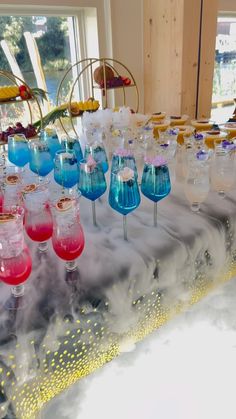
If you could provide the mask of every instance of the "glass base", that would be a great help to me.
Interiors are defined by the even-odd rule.
[[[68,272],[72,272],[76,270],[77,268],[76,260],[72,260],[74,261],[70,261],[66,262],[66,269]]]
[[[225,197],[226,196],[224,191],[218,191],[218,194],[223,200]]]
[[[198,212],[200,209],[200,204],[198,203],[192,203],[191,206],[191,210],[194,212]]]
[[[38,246],[38,250],[41,252],[46,252],[48,249],[48,243],[46,242],[40,242]]]

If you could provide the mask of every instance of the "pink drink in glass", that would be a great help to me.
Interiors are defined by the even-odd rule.
[[[10,285],[16,286],[21,284],[26,281],[30,274],[32,269],[32,263],[29,251],[27,248],[24,248],[22,252],[17,256],[11,258],[1,259],[0,264],[0,280]]]
[[[66,261],[70,261],[75,259],[80,256],[84,248],[84,235],[80,225],[78,224],[74,230],[74,234],[69,237],[60,237],[60,232],[56,233],[56,231],[53,235],[52,240],[53,247],[56,254],[62,259]]]
[[[45,208],[41,209],[41,211],[36,213],[32,211],[30,211],[26,209],[25,218],[25,229],[29,237],[34,241],[40,242],[44,242],[50,239],[52,235],[53,231],[53,228],[52,217],[50,209],[45,207]]]
[[[51,211],[48,203],[49,195],[48,189],[46,184],[39,185],[38,184],[36,188],[30,191],[23,193],[23,196],[25,208],[25,229],[29,237],[34,241],[39,242],[39,246],[38,247],[40,251],[47,251],[47,241],[51,238],[53,231],[53,221]]]
[[[24,241],[23,228],[23,210],[18,207],[12,208],[12,212],[7,213],[7,212],[0,214],[0,280],[10,285],[13,285],[12,291],[15,296],[23,295],[23,288],[19,286],[26,281],[30,274],[32,269],[32,263],[29,251]]]
[[[84,240],[84,235],[82,227],[80,223],[79,210],[79,199],[80,195],[78,192],[76,196],[71,195],[60,197],[52,205],[54,223],[53,228],[52,243],[55,253],[62,259],[66,261],[66,268],[68,271],[72,271],[76,269],[76,260],[81,254],[84,248],[85,241]]]

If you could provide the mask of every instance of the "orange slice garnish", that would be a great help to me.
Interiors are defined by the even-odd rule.
[[[35,183],[30,184],[26,185],[22,191],[24,193],[28,193],[32,192],[36,190],[37,186]]]
[[[10,185],[14,185],[18,183],[19,183],[20,179],[18,175],[8,175],[6,178],[6,183]]]
[[[0,223],[3,223],[14,220],[15,218],[16,220],[16,216],[12,214],[8,213],[4,213],[0,214]]]
[[[65,211],[71,208],[72,206],[72,202],[73,202],[72,198],[66,197],[62,197],[64,198],[59,199],[57,203],[56,202],[56,207],[58,211]]]

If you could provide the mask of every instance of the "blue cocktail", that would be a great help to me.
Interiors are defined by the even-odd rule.
[[[107,172],[109,167],[108,162],[107,155],[104,147],[102,143],[97,141],[95,143],[91,144],[86,144],[85,149],[85,153],[84,158],[86,159],[89,157],[87,156],[92,156],[96,163],[100,165],[101,165],[103,172],[105,173]]]
[[[139,206],[141,199],[138,185],[137,178],[134,171],[128,167],[124,167],[123,169],[112,172],[111,177],[110,189],[109,194],[109,203],[112,208],[122,214],[123,216],[124,239],[127,240],[126,215],[133,211]]]
[[[87,160],[85,159],[80,161],[80,166],[79,183],[78,187],[83,196],[92,201],[93,221],[94,225],[96,225],[95,200],[103,195],[107,187],[105,178],[104,173],[101,166],[95,162],[95,161],[90,155]]]
[[[56,128],[45,128],[45,129],[40,131],[40,140],[45,141],[49,148],[52,159],[55,156],[56,152],[62,149],[57,133],[55,129]]]
[[[24,134],[15,134],[8,137],[8,157],[9,161],[19,167],[22,167],[26,165],[29,161],[29,152],[28,141],[25,136]]]
[[[74,152],[68,152],[64,150],[63,150],[56,152],[56,153],[54,161],[54,178],[57,183],[62,186],[66,188],[71,188],[77,184],[79,179],[79,170],[77,162],[77,159]]]
[[[154,226],[157,226],[157,202],[164,198],[170,193],[171,189],[171,184],[170,180],[169,171],[165,160],[162,156],[158,156],[152,159],[146,159],[146,162],[144,166],[141,185],[141,191],[146,197],[154,202]]]
[[[83,155],[80,143],[78,139],[69,137],[63,137],[61,143],[61,149],[65,149],[68,152],[74,152],[78,163],[83,159]]]
[[[115,151],[112,157],[111,168],[111,173],[119,169],[123,169],[124,167],[128,167],[132,169],[134,172],[136,176],[138,176],[136,164],[135,159],[131,151],[127,149],[121,148]]]
[[[54,165],[53,164],[53,160],[48,146],[44,141],[36,140],[34,141],[30,141],[29,145],[30,153],[30,160],[29,158],[30,169],[40,177],[44,177],[52,171]]]

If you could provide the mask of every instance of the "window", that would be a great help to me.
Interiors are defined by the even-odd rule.
[[[44,104],[43,111],[46,114],[56,103],[56,97],[59,84],[66,70],[73,64],[83,58],[90,56],[99,56],[98,45],[98,37],[96,8],[91,7],[87,8],[78,8],[73,15],[61,12],[59,15],[52,14],[52,9],[46,14],[31,14],[13,15],[7,14],[0,16],[0,55],[1,69],[8,70],[24,80],[31,87],[40,87],[47,91],[49,102]],[[67,102],[71,86],[77,76],[80,69],[75,67],[65,80],[63,84],[61,101]],[[0,113],[6,124],[14,123],[13,112],[8,110],[9,106],[0,106]],[[83,81],[76,91],[78,101],[81,96],[86,95],[86,80]],[[13,84],[4,79],[0,79],[0,85]],[[19,120],[19,104],[15,118]]]
[[[233,100],[236,96],[236,15],[228,16],[218,16],[215,55],[215,63],[213,84],[212,107],[212,118],[218,122],[226,122],[232,114],[235,107]]]

